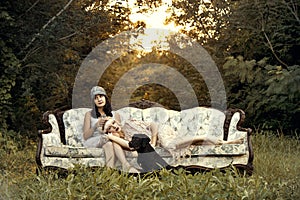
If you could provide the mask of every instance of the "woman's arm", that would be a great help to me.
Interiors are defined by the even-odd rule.
[[[126,140],[114,135],[111,133],[109,133],[107,137],[112,141],[120,145],[120,146],[129,150],[133,150],[133,149],[129,147],[129,142]]]
[[[84,140],[86,140],[92,136],[94,132],[97,128],[97,124],[99,123],[96,123],[94,127],[91,127],[91,112],[89,111],[90,112],[86,112],[84,119],[83,132],[83,136]]]

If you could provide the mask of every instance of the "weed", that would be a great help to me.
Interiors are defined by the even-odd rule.
[[[62,176],[56,171],[36,175],[35,170],[36,165],[34,159],[36,147],[35,143],[31,141],[23,141],[25,145],[17,144],[23,140],[15,140],[11,138],[5,138],[5,142],[2,133],[0,136],[1,147],[0,148],[1,164],[0,183],[0,199],[103,199],[196,199],[300,199],[300,161],[298,158],[300,151],[299,140],[282,136],[279,137],[271,133],[261,131],[253,136],[253,143],[255,155],[254,164],[255,169],[252,176],[241,175],[235,168],[231,168],[222,173],[219,169],[208,172],[202,172],[190,174],[181,169],[172,171],[164,170],[144,176],[129,176],[128,174],[106,168],[89,169],[79,166]]]

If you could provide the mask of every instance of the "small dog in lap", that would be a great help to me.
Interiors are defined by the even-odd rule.
[[[132,148],[138,152],[137,162],[143,170],[142,172],[147,172],[164,168],[169,167],[168,163],[158,154],[150,144],[150,139],[147,135],[143,134],[133,134],[132,139],[129,143],[129,147]]]

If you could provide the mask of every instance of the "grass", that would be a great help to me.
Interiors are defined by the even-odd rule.
[[[299,140],[276,135],[265,132],[256,132],[252,139],[255,154],[254,163],[255,170],[251,177],[240,175],[236,172],[234,168],[228,169],[225,173],[217,170],[204,173],[188,174],[179,169],[173,173],[165,170],[162,171],[157,174],[150,174],[145,177],[136,177],[110,169],[104,168],[93,170],[78,167],[64,177],[60,177],[58,173],[54,172],[37,176],[35,172],[35,157],[36,143],[30,140],[19,137],[8,137],[0,132],[0,156],[1,160],[0,167],[0,200],[5,199],[58,199],[152,199],[246,199],[300,199],[300,161],[299,157],[300,151]]]

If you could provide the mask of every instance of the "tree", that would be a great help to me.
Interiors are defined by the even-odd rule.
[[[15,26],[14,20],[7,11],[7,7],[4,5],[0,7],[0,19],[2,23],[0,25],[0,50],[1,48],[0,55],[0,113],[0,122],[1,126],[0,129],[4,128],[7,129],[8,127],[8,123],[13,116],[14,108],[13,110],[14,102],[12,91],[13,87],[15,87],[17,78],[20,72],[20,62],[14,53],[12,49],[13,38],[15,38],[15,35],[7,30],[8,30]]]
[[[37,0],[17,1],[1,1],[1,32],[1,74],[0,105],[1,113],[0,120],[15,130],[28,132],[35,135],[36,130],[40,124],[34,126],[44,111],[71,106],[71,98],[74,81],[78,70],[83,60],[93,48],[108,38],[121,32],[147,25],[141,20],[136,22],[130,21],[131,10],[125,6],[104,7],[109,0],[102,1],[84,0],[75,1],[69,0],[57,0],[51,1]],[[182,1],[173,1],[173,5],[166,10],[173,13],[173,17],[168,19],[186,27],[182,31],[202,45],[211,53],[224,77],[227,88],[230,105],[238,105],[250,112],[253,119],[263,115],[254,115],[250,105],[258,105],[255,98],[247,98],[247,101],[237,101],[249,95],[255,94],[260,97],[263,102],[260,107],[269,115],[273,115],[273,111],[284,111],[280,108],[289,108],[285,115],[287,122],[294,121],[289,116],[295,114],[295,99],[286,93],[279,98],[275,88],[288,87],[290,92],[295,92],[294,96],[298,95],[297,90],[292,89],[297,81],[299,61],[298,55],[299,49],[299,17],[296,9],[299,3],[293,0],[286,1],[280,0],[257,0],[253,1],[245,0],[202,0],[198,1],[184,0]],[[206,105],[209,101],[209,95],[201,77],[188,63],[169,52],[153,52],[144,57],[139,57],[146,62],[156,61],[173,66],[187,77],[194,89],[200,93],[197,98],[201,104]],[[135,65],[141,63],[135,51],[115,61],[110,69],[117,73],[113,76],[108,76],[99,82],[106,87],[108,91],[112,91],[113,86],[121,75]],[[150,91],[150,97],[169,107],[178,108],[178,103],[168,89],[160,86],[148,85],[136,91],[132,98],[136,99],[144,96],[146,91]],[[166,1],[144,1],[137,1],[140,8],[137,13],[152,11],[156,7],[166,3]],[[232,60],[243,57],[242,61],[236,61],[237,66],[231,65],[227,68],[223,66],[228,56],[233,56]],[[261,80],[266,80],[270,85],[255,80],[248,82],[255,75],[259,78],[257,68],[265,75]],[[282,75],[268,77],[268,72],[277,69],[281,68]],[[262,90],[247,90],[248,85]],[[259,64],[265,57],[268,61],[263,65]],[[236,71],[243,73],[230,74],[227,70]],[[279,108],[264,107],[270,103]],[[272,70],[265,68],[270,65],[274,66]],[[281,99],[277,104],[274,99]],[[248,61],[255,64],[247,65]],[[272,97],[274,101],[266,99]],[[287,79],[293,82],[287,83]]]
[[[292,65],[299,64],[299,58],[298,53],[300,49],[300,22],[297,10],[299,6],[299,1],[289,0],[291,1],[279,0],[258,0],[254,1],[244,0],[230,2],[230,8],[231,12],[228,24],[223,35],[225,37],[219,41],[224,44],[222,50],[227,50],[228,54],[234,56],[241,55],[246,59],[254,59],[259,60],[265,57],[269,57],[269,62],[273,64],[278,64],[286,68],[287,66]]]
[[[16,71],[16,76],[3,75],[14,83],[4,92],[15,100],[13,105],[6,105],[14,112],[11,112],[12,116],[8,122],[9,128],[35,135],[37,128],[41,128],[40,120],[43,112],[54,109],[71,106],[71,98],[73,85],[76,74],[81,62],[91,49],[102,41],[108,38],[110,34],[113,34],[121,30],[124,25],[120,24],[120,19],[114,14],[109,11],[96,9],[91,12],[87,12],[86,8],[94,3],[93,1],[72,1],[58,0],[49,2],[47,1],[30,1],[1,2],[14,24],[14,26],[6,27],[0,30],[5,31],[5,43],[0,44],[8,47],[6,39],[10,41],[9,46],[12,52],[21,63],[10,68]],[[2,27],[6,25],[1,23]]]

